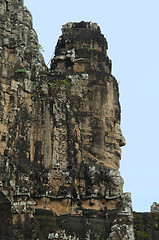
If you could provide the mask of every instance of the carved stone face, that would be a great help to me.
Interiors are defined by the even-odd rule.
[[[96,122],[96,129],[93,135],[93,144],[92,149],[94,153],[98,155],[100,160],[109,168],[118,169],[119,167],[119,162],[121,158],[121,151],[120,147],[126,144],[122,135],[120,127],[120,106],[119,101],[118,86],[116,80],[110,75],[102,84],[93,86],[94,91],[93,98],[93,113],[92,115]]]
[[[78,141],[77,141],[80,146],[80,150],[82,154],[81,161],[88,162],[96,162],[105,166],[110,169],[118,169],[121,156],[121,151],[120,147],[125,145],[125,141],[122,135],[120,127],[120,108],[118,96],[118,89],[116,80],[111,76],[107,79],[101,83],[91,84],[91,88],[88,87],[91,80],[91,76],[88,76],[88,80],[79,79],[82,86],[82,91],[87,92],[88,96],[80,100],[80,106],[78,110],[78,113],[74,114],[76,117],[76,133],[80,131],[80,137]],[[73,103],[72,111],[75,111],[76,107],[73,100],[72,105]]]
[[[125,141],[120,129],[120,109],[118,84],[115,78],[111,74],[111,62],[106,53],[107,47],[107,43],[98,26],[83,22],[81,23],[70,23],[63,27],[63,34],[60,38],[56,47],[55,56],[52,60],[51,68],[54,74],[54,84],[63,83],[63,90],[68,94],[60,94],[56,100],[54,106],[54,122],[53,157],[54,165],[59,165],[59,171],[56,166],[55,170],[60,173],[61,181],[55,183],[54,178],[58,179],[54,170],[52,184],[56,194],[63,195],[63,188],[58,186],[66,185],[65,188],[66,192],[72,195],[75,193],[82,198],[99,197],[107,198],[116,196],[122,192],[122,180],[117,171],[120,165],[121,153],[120,147],[125,145]],[[114,182],[117,176],[118,183]],[[115,179],[113,174],[116,174]],[[74,190],[71,189],[74,185]],[[59,141],[56,139],[62,139]]]
[[[72,140],[76,153],[73,157],[77,158],[78,163],[82,162],[89,163],[95,162],[103,165],[110,169],[118,169],[121,156],[121,151],[120,147],[125,145],[125,141],[120,129],[120,108],[118,84],[116,80],[111,74],[111,61],[107,56],[107,42],[97,26],[94,29],[90,23],[70,23],[63,27],[63,33],[58,42],[56,49],[56,56],[52,62],[52,69],[59,67],[60,74],[65,74],[66,78],[71,82],[71,93],[72,97],[69,100],[70,106],[68,113],[71,119],[71,132],[70,136],[74,136]]]

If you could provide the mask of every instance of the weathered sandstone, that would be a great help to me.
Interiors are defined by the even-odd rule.
[[[0,16],[1,20],[0,29],[0,110],[0,203],[8,203],[7,217],[9,224],[8,239],[56,239],[60,238],[67,239],[120,239],[134,239],[132,207],[130,194],[123,192],[123,180],[120,175],[119,169],[121,156],[121,147],[126,144],[120,128],[120,110],[118,83],[111,73],[111,61],[107,55],[107,43],[105,38],[102,34],[98,25],[90,22],[68,23],[62,27],[62,35],[59,37],[50,69],[47,68],[40,52],[40,47],[36,33],[32,27],[32,18],[30,13],[24,6],[22,0],[0,0]],[[75,218],[79,229],[72,226],[71,231],[68,224],[57,227],[53,224],[50,229],[40,233],[38,221],[46,215],[49,223],[59,222],[60,217]],[[96,221],[101,221],[100,230],[94,231],[94,225]],[[82,234],[80,230],[80,220],[86,228]],[[91,225],[88,229],[86,222]],[[4,229],[2,234],[5,240]]]

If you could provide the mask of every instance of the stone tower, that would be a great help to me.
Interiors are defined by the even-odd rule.
[[[121,194],[123,182],[118,171],[121,154],[120,147],[125,145],[125,141],[120,129],[120,110],[118,84],[114,77],[111,74],[111,62],[107,55],[107,43],[97,24],[81,22],[82,23],[69,23],[63,26],[62,30],[63,34],[59,39],[56,48],[54,57],[51,64],[52,78],[53,85],[60,85],[55,104],[53,104],[54,125],[53,154],[53,174],[60,176],[60,185],[63,180],[62,188],[63,193],[73,195],[72,190],[79,199],[100,199],[113,198]],[[117,177],[119,184],[114,186],[114,176]],[[54,188],[58,187],[54,180],[53,180]],[[60,194],[58,188],[56,194]],[[66,177],[62,174],[66,173]]]
[[[32,232],[29,238],[44,239],[38,235],[37,228],[23,232],[23,225],[27,220],[32,228],[31,220],[36,225],[36,213],[42,211],[42,213],[49,211],[55,216],[67,216],[77,217],[77,222],[99,218],[103,225],[104,233],[94,232],[94,227],[86,230],[82,236],[75,230],[69,231],[67,225],[60,228],[73,236],[73,231],[76,233],[76,239],[91,239],[95,239],[99,236],[105,239],[134,239],[133,233],[131,199],[129,194],[123,194],[123,181],[118,170],[120,165],[121,153],[120,147],[126,145],[120,129],[120,114],[119,93],[117,81],[111,74],[111,61],[107,55],[107,43],[97,24],[89,22],[67,23],[62,28],[62,35],[59,39],[55,51],[55,55],[51,62],[51,66],[48,70],[39,49],[40,47],[36,33],[32,27],[32,16],[20,0],[1,0],[0,7],[0,16],[1,20],[0,31],[0,110],[0,188],[11,204],[12,223],[18,223],[19,229],[13,232],[14,239],[22,235],[24,240]],[[52,237],[57,233],[54,227],[43,234]]]

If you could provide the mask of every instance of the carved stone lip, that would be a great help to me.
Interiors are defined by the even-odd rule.
[[[115,154],[120,160],[121,158],[121,151],[119,150],[115,150]]]

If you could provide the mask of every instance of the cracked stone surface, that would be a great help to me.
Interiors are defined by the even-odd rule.
[[[121,155],[121,147],[126,144],[120,128],[121,109],[120,108],[118,83],[111,73],[111,61],[107,55],[107,42],[96,23],[89,22],[69,23],[62,26],[62,35],[59,37],[50,68],[46,67],[41,53],[37,35],[32,26],[32,17],[22,0],[0,0],[0,16],[1,20],[0,29],[0,192],[0,207],[6,204],[6,213],[9,224],[8,239],[16,239],[20,237],[24,239],[60,239],[62,235],[64,239],[97,239],[101,237],[105,239],[134,239],[133,230],[133,219],[130,194],[123,194],[123,181],[119,171]],[[43,231],[38,229],[38,220],[47,214],[47,220],[44,224],[44,228],[53,217],[49,217],[50,211],[53,215],[57,226],[51,225],[51,229]],[[70,229],[70,221],[65,219],[60,222],[59,218],[64,215],[75,217],[78,228],[71,225],[72,233]],[[100,219],[99,229],[94,232],[95,222],[91,222],[93,217]],[[86,230],[81,234],[81,226]],[[80,221],[83,221],[83,225],[79,225]]]

